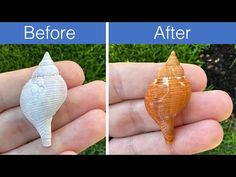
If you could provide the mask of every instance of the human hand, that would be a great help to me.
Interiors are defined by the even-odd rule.
[[[148,85],[155,79],[157,72],[160,68],[161,64],[143,63],[115,63],[110,65],[109,104],[109,133],[112,138],[109,144],[109,150],[110,154],[192,154],[201,152],[212,149],[219,145],[223,138],[223,130],[219,122],[228,118],[232,112],[233,106],[231,99],[227,93],[219,90],[209,91],[202,91],[205,89],[207,82],[207,78],[205,72],[199,67],[195,65],[187,64],[182,65],[184,69],[186,77],[191,82],[192,94],[189,103],[179,115],[175,118],[175,138],[173,144],[169,145],[166,144],[162,134],[159,129],[158,125],[151,119],[144,106],[144,95]]]
[[[28,121],[23,114],[19,106],[19,100],[21,91],[24,85],[30,78],[34,69],[32,68],[24,69],[0,74],[0,153],[7,154],[75,154],[80,152],[102,139],[105,135],[105,83],[102,81],[95,81],[82,85],[85,79],[83,71],[79,65],[70,61],[63,61],[61,62],[55,62],[58,68],[60,73],[66,82],[68,89],[68,95],[65,102],[55,115],[52,122],[52,146],[48,148],[43,147],[39,138],[39,136],[36,130]]]

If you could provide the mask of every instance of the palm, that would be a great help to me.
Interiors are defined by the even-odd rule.
[[[41,145],[41,141],[37,132],[31,124],[25,118],[19,106],[19,99],[22,87],[30,77],[33,71],[33,68],[26,69],[0,74],[0,113],[0,152],[8,154],[66,154],[69,150],[69,154],[78,153],[100,140],[105,136],[105,84],[101,81],[96,81],[83,85],[84,77],[83,71],[76,63],[65,61],[56,63],[57,67],[58,66],[60,73],[65,80],[68,87],[68,95],[66,101],[56,114],[54,117],[52,124],[52,145],[50,148],[46,148]]]
[[[191,83],[192,89],[193,92],[189,103],[185,109],[176,117],[175,126],[176,124],[175,135],[175,139],[172,145],[166,145],[163,137],[157,125],[150,117],[145,109],[144,102],[143,100],[147,85],[153,81],[160,66],[159,64],[128,64],[120,63],[118,64],[110,64],[110,109],[109,113],[110,123],[110,136],[113,137],[110,143],[110,154],[191,154],[200,152],[211,149],[219,145],[223,137],[223,130],[218,122],[227,119],[232,111],[232,102],[228,94],[222,91],[211,91],[203,92],[206,86],[207,80],[206,76],[203,70],[194,65],[186,64],[184,66],[185,74],[187,78]]]

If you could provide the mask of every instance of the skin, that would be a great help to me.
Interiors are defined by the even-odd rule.
[[[184,69],[186,78],[190,81],[192,89],[192,94],[189,103],[179,115],[175,118],[175,138],[173,143],[169,145],[166,144],[158,126],[151,118],[147,112],[144,105],[144,95],[146,91],[147,85],[151,83],[155,79],[156,75],[162,64],[144,63],[116,63],[110,64],[109,97],[109,133],[111,138],[109,145],[109,154],[194,154],[215,148],[220,144],[223,138],[223,130],[219,122],[225,120],[231,115],[233,107],[232,101],[230,97],[226,92],[218,90],[210,91],[202,91],[206,88],[207,82],[207,78],[205,72],[199,67],[195,65],[187,64],[182,65]]]
[[[94,81],[83,85],[85,78],[83,70],[78,64],[70,61],[62,61],[56,63],[60,73],[66,82],[68,89],[68,95],[65,102],[53,118],[52,127],[52,146],[48,148],[43,147],[39,138],[39,136],[36,130],[25,118],[19,106],[19,100],[21,91],[23,86],[30,78],[34,68],[24,69],[0,74],[0,152],[3,154],[52,154],[73,155],[79,153],[100,140],[105,137],[105,83],[102,81]]]

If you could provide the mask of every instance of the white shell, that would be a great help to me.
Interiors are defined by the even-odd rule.
[[[48,52],[46,52],[41,62],[32,75],[31,79],[25,84],[21,93],[20,99],[20,103],[21,109],[26,117],[37,130],[41,138],[43,146],[47,147],[51,146],[51,125],[52,119],[65,100],[67,95],[67,87],[65,82],[59,74],[58,70],[51,58]]]

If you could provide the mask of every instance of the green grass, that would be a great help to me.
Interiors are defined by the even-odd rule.
[[[210,46],[208,45],[151,45],[140,44],[136,45],[114,45],[116,44],[110,46],[110,62],[165,62],[168,57],[171,51],[174,50],[177,54],[177,55],[181,62],[186,63],[196,64],[200,66],[204,63],[200,59],[200,55],[203,50],[208,48]],[[232,116],[229,119],[221,123],[223,127],[224,131],[224,138],[222,143],[216,148],[212,150],[205,152],[199,154],[236,154],[236,121],[232,114]],[[210,85],[206,90],[210,90],[214,89],[214,85]]]
[[[88,82],[99,79],[101,80],[105,80],[105,45],[0,45],[0,72],[10,71],[25,68],[37,65],[40,61],[44,55],[45,51],[49,51],[50,54],[54,61],[66,60],[70,60],[75,62],[79,64],[83,69],[85,73],[86,81],[84,82]]]
[[[170,52],[174,50],[178,56],[179,60],[183,63],[191,63],[199,65],[202,65],[202,62],[199,57],[199,53],[209,45],[148,45],[144,44],[130,45],[115,45],[115,44],[110,46],[110,62],[127,62],[125,61],[134,62],[162,62],[166,61],[166,60],[170,54]]]
[[[83,69],[85,73],[86,78],[85,83],[95,80],[105,80],[105,45],[0,45],[0,72],[12,71],[33,66],[38,65],[44,54],[46,50],[49,52],[54,61],[66,60],[70,60],[75,62],[79,64]],[[86,155],[89,154],[105,154],[105,142],[103,139],[102,141],[93,146],[81,153]]]
[[[105,143],[105,138],[96,144],[90,147],[85,151],[81,152],[80,155],[104,155],[105,153],[105,147],[104,149]]]

